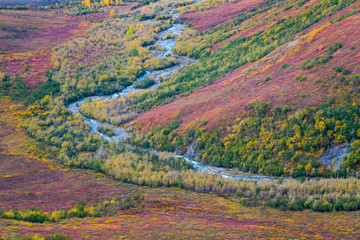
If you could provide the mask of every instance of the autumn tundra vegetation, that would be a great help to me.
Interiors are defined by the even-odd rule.
[[[223,239],[252,238],[356,239],[360,237],[360,182],[359,178],[360,162],[360,2],[355,0],[202,0],[136,0],[132,1],[104,0],[84,0],[53,3],[23,1],[16,6],[11,1],[0,6],[0,190],[0,237],[6,239],[75,239],[151,238],[168,239],[180,235],[184,238],[219,238]],[[207,170],[199,171],[190,159],[206,165]],[[263,180],[248,180],[253,176]]]

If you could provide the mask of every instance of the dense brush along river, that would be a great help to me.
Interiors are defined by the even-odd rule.
[[[188,162],[192,164],[194,169],[201,171],[207,171],[213,174],[221,175],[224,178],[243,180],[269,180],[278,179],[278,177],[274,177],[258,175],[236,174],[227,173],[227,169],[219,167],[214,167],[198,162],[191,158],[174,153],[174,156],[183,158]],[[85,121],[89,122],[91,129],[91,131],[100,135],[108,141],[113,141],[117,142],[125,140],[128,136],[128,134],[124,128],[119,127],[83,116]],[[118,92],[110,95],[100,96],[90,96],[71,103],[66,106],[73,114],[81,114],[80,109],[81,103],[88,101],[100,101],[115,98],[123,97],[143,90],[137,89],[132,85],[131,85]],[[166,34],[171,33],[180,36],[185,27],[185,24],[174,24],[173,26],[161,32],[158,37],[156,42],[161,47],[167,49],[159,56],[166,56],[169,54],[173,55],[172,51],[175,45],[175,39],[166,39]],[[185,65],[193,63],[195,61],[186,57],[182,57],[181,63],[174,67],[166,69],[150,72],[146,71],[144,75],[136,79],[135,83],[143,80],[146,76],[153,75],[161,75],[167,77],[181,69]],[[98,126],[109,126],[113,128],[115,133],[112,137],[106,135],[98,131]],[[156,78],[156,83],[149,88],[155,88],[160,85],[160,81]],[[171,11],[169,13],[176,19],[179,15]],[[143,150],[152,151],[148,149]],[[288,178],[284,178],[286,181]]]

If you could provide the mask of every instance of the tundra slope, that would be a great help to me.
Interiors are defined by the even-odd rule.
[[[357,98],[360,54],[359,39],[359,1],[337,2],[318,1],[280,1],[275,4],[264,3],[239,15],[223,24],[209,27],[201,33],[192,32],[180,39],[175,49],[177,53],[192,55],[199,58],[198,62],[164,84],[156,94],[150,95],[139,103],[138,108],[150,110],[132,122],[140,131],[149,132],[151,147],[162,149],[168,143],[184,152],[190,143],[186,134],[193,130],[199,130],[199,135],[189,140],[198,142],[199,160],[219,166],[234,166],[253,171],[263,171],[277,175],[285,173],[290,175],[297,166],[304,166],[310,163],[318,169],[311,173],[311,169],[304,175],[326,174],[319,159],[325,149],[332,145],[348,141],[354,144],[352,152],[342,169],[350,172],[358,167],[357,161],[356,132],[358,128],[356,117],[345,125],[342,133],[336,132],[335,127],[338,115],[359,115],[355,107],[359,104]],[[265,145],[252,139],[253,134],[263,134],[266,127],[264,121],[280,131],[278,126],[285,117],[288,121],[301,115],[299,124],[291,123],[305,129],[306,120],[314,130],[301,129],[299,140],[290,140],[297,138],[295,133],[284,138],[286,148],[291,149],[285,155],[279,143],[275,143],[276,152],[268,137],[259,136],[261,141],[269,141],[269,149],[262,149]],[[165,138],[169,139],[167,143],[156,143],[155,138],[156,133],[155,126],[160,126],[164,129],[176,120],[180,126]],[[249,136],[239,139],[244,146],[237,146],[233,137],[239,124],[251,125],[250,118],[260,122],[255,124],[252,133],[250,129],[245,133]],[[311,111],[322,114],[321,118],[326,119],[325,129],[318,128],[319,119]],[[216,19],[216,15],[212,16],[203,15],[203,21],[197,17],[194,24],[204,22],[206,18]],[[307,140],[311,131],[317,131],[317,139]],[[237,162],[236,158],[241,158],[244,150],[247,159]],[[210,141],[207,136],[221,137],[221,139]],[[226,143],[232,147],[232,152],[227,151]],[[346,113],[345,108],[353,108],[351,113]],[[296,133],[296,126],[290,126],[292,132]],[[179,136],[176,141],[169,136]],[[280,117],[281,109],[284,109],[284,115]],[[272,137],[279,138],[277,131]],[[308,148],[312,143],[314,150]],[[331,104],[326,109],[324,104]]]

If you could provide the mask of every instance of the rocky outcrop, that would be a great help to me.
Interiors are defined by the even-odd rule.
[[[196,156],[195,141],[187,148],[187,149],[184,155],[186,157],[191,158],[195,158]]]
[[[333,167],[334,170],[336,170],[340,169],[340,166],[343,160],[344,155],[345,156],[348,156],[350,153],[350,148],[351,148],[350,144],[346,144],[342,145],[332,146],[326,151],[325,151],[323,155],[320,159],[321,163],[327,168],[329,168]]]

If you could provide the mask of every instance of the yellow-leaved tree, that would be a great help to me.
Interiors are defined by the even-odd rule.
[[[89,8],[91,5],[91,1],[89,0],[84,0],[83,2],[82,0],[82,5],[87,5]]]

